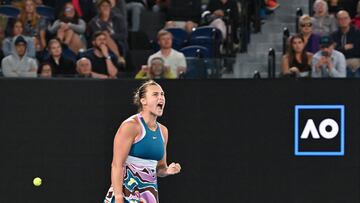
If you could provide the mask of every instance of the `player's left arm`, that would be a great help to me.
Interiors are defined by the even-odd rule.
[[[160,124],[161,129],[163,137],[164,137],[164,154],[163,159],[158,162],[157,169],[157,176],[161,177],[165,177],[169,175],[173,175],[178,173],[181,171],[181,167],[179,163],[172,162],[170,165],[167,165],[166,157],[167,153],[166,153],[168,138],[168,129],[164,126]]]

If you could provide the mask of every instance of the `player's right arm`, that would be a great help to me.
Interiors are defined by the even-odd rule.
[[[112,185],[114,190],[115,202],[118,203],[123,203],[123,168],[132,144],[133,144],[134,140],[140,129],[139,125],[135,119],[128,119],[122,123],[117,132],[114,139],[113,152],[112,168],[111,172]]]

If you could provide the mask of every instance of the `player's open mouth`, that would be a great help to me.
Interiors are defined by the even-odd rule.
[[[158,105],[157,103],[157,107],[160,107],[158,108],[163,109],[164,104],[163,103],[159,103]]]

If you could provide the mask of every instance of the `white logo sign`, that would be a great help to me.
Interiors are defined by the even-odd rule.
[[[317,129],[313,120],[312,119],[308,119],[306,123],[305,127],[300,137],[302,139],[308,139],[311,133],[313,139],[320,139],[322,137],[326,139],[331,139],[335,138],[338,134],[339,130],[339,126],[337,122],[335,120],[328,118],[322,121],[319,126],[319,129]],[[326,127],[330,127],[331,128],[330,131],[327,131]]]

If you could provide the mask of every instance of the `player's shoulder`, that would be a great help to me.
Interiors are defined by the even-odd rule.
[[[140,129],[140,125],[137,115],[132,115],[134,116],[131,116],[122,122],[120,127],[123,128],[139,129]]]
[[[160,123],[158,123],[160,128],[162,132],[162,133],[167,135],[168,134],[168,130],[166,126]]]

